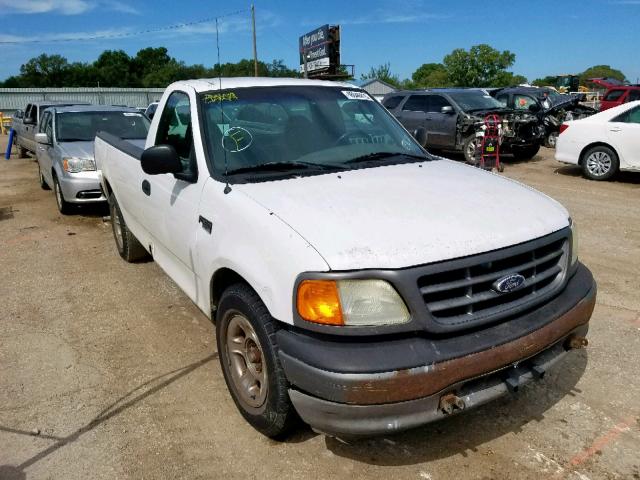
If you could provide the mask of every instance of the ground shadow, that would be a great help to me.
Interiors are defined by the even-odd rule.
[[[640,173],[636,172],[618,172],[609,182],[619,183],[636,184],[640,184]],[[556,168],[554,172],[562,175],[574,177],[583,177],[582,168],[577,165],[567,165],[560,167]]]
[[[141,384],[116,400],[105,408],[88,423],[66,437],[59,437],[43,436],[56,441],[53,444],[20,464],[16,466],[5,465],[0,467],[0,480],[18,480],[27,479],[24,470],[69,444],[77,440],[86,433],[91,431],[101,424],[168,386],[218,357],[216,352],[196,362],[155,377]],[[33,432],[27,432],[7,427],[0,427],[0,430],[18,434],[33,435]]]
[[[450,457],[457,454],[467,455],[478,450],[481,445],[509,433],[519,433],[524,425],[542,420],[545,412],[567,395],[574,395],[580,391],[575,387],[587,365],[587,350],[578,350],[568,354],[564,361],[548,373],[543,380],[526,386],[516,396],[507,396],[478,408],[423,427],[399,434],[346,442],[326,436],[326,447],[336,455],[363,463],[380,466],[389,466],[412,465]]]

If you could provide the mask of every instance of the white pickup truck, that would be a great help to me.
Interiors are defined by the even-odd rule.
[[[349,84],[295,79],[225,78],[179,82],[167,87],[151,125],[144,150],[109,134],[97,134],[95,155],[110,205],[114,236],[119,253],[128,262],[150,255],[214,323],[223,374],[236,406],[247,421],[266,436],[281,436],[295,424],[296,414],[318,431],[339,435],[381,434],[417,426],[477,406],[537,378],[572,349],[584,347],[597,289],[590,271],[578,261],[576,230],[566,210],[549,197],[502,177],[431,155],[424,150],[424,131],[415,132],[416,141],[371,95]]]

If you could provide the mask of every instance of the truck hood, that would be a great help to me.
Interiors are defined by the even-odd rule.
[[[560,230],[568,225],[568,213],[561,205],[543,194],[508,179],[447,160],[437,160],[428,162],[404,164],[251,184],[237,184],[232,188],[248,196],[291,227],[314,247],[333,270],[349,270],[375,268],[400,268],[430,263],[493,250],[524,242]]]

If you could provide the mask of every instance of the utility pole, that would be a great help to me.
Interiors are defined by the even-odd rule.
[[[257,48],[256,35],[255,12],[255,8],[253,4],[251,6],[252,23],[253,37],[253,46],[254,68],[254,76],[258,78],[258,65]]]

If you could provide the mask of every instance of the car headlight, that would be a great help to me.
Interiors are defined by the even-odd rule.
[[[351,326],[371,326],[394,325],[405,323],[410,320],[410,315],[404,302],[391,284],[383,280],[305,280],[299,284],[297,295],[297,311],[304,320],[311,322],[330,325]]]
[[[575,265],[578,259],[578,232],[576,223],[572,220],[570,225],[571,227],[571,261],[570,265],[573,266]]]
[[[62,165],[64,170],[69,173],[78,173],[84,171],[96,171],[96,164],[94,158],[88,158],[68,157],[63,159]]]

